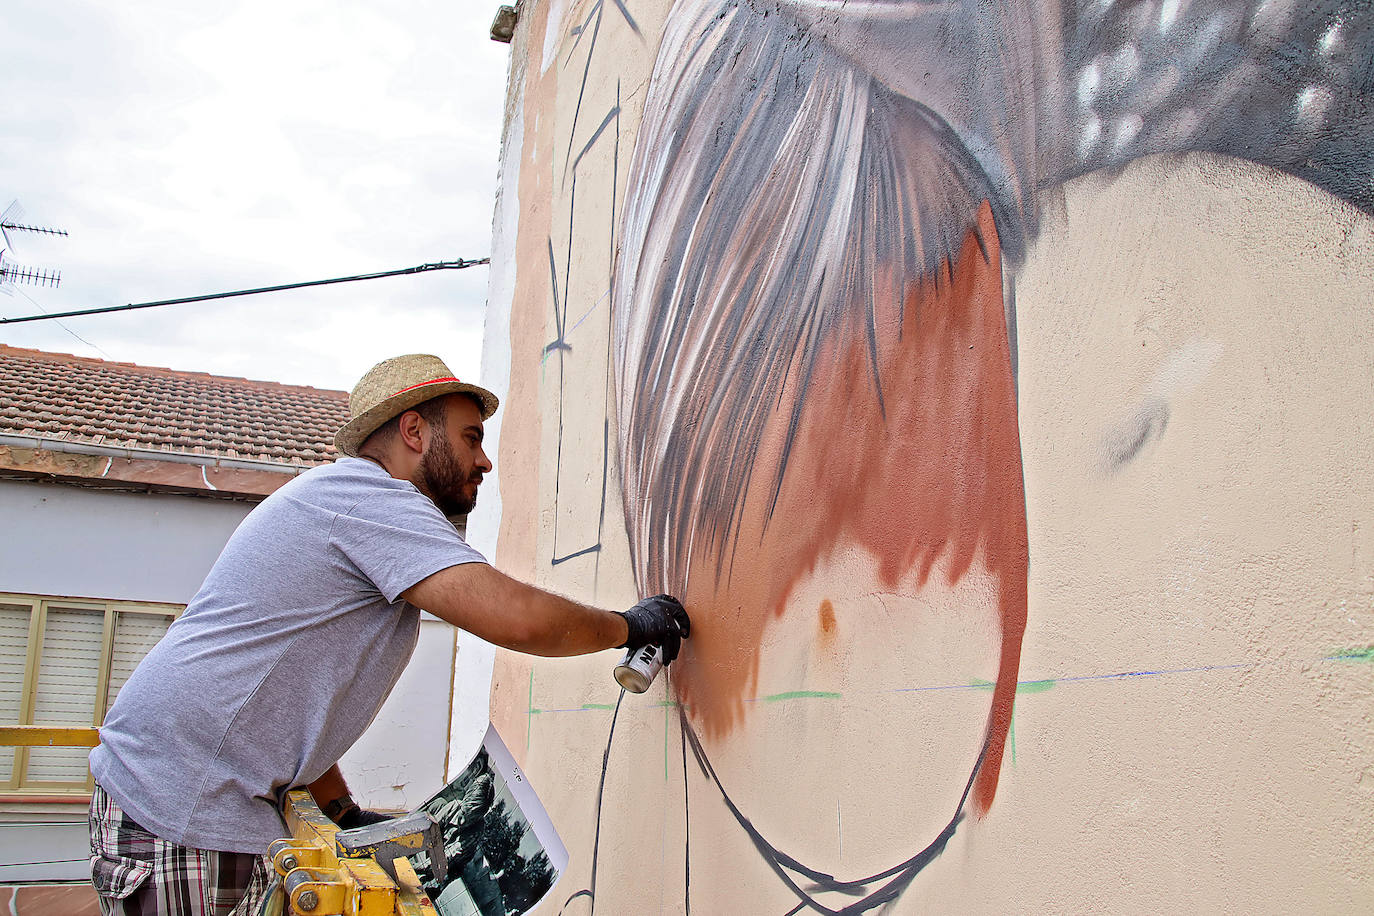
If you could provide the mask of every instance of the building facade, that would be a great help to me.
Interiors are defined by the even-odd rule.
[[[816,0],[542,1],[522,4],[513,42],[484,365],[503,398],[499,566],[606,607],[665,590],[684,598],[695,625],[685,654],[646,696],[619,695],[608,658],[547,662],[498,653],[492,713],[574,853],[553,911],[701,913],[1361,911],[1374,887],[1371,647],[1374,643],[1374,316],[1372,13],[1341,2],[833,3]]]
[[[347,418],[347,393],[123,364],[0,346],[0,516],[6,529],[0,554],[0,725],[98,726],[127,676],[193,596],[231,533],[258,502],[297,474],[334,459],[333,433]],[[455,638],[453,627],[427,617],[412,664],[376,721],[342,763],[356,797],[373,807],[403,809],[415,805],[444,782]],[[84,748],[0,748],[0,885],[40,881],[89,881],[86,810],[91,784]]]

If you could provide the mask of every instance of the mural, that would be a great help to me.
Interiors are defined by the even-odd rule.
[[[1032,531],[1024,450],[1059,432],[1026,425],[1020,348],[1031,340],[1038,382],[1050,334],[1018,334],[1018,308],[1051,308],[1041,274],[1030,271],[1031,306],[1023,274],[1074,204],[1066,185],[1155,167],[1181,174],[1241,161],[1261,185],[1289,175],[1332,204],[1348,241],[1374,208],[1374,13],[1367,4],[1182,0],[981,3],[904,0],[681,0],[673,5],[616,3],[548,4],[514,68],[529,96],[520,178],[523,264],[527,292],[552,306],[553,339],[540,353],[542,453],[554,456],[540,499],[551,502],[545,581],[618,596],[627,570],[637,594],[678,593],[693,613],[694,638],[672,671],[663,727],[663,777],[683,784],[631,793],[682,812],[664,816],[682,842],[681,888],[661,892],[690,912],[693,853],[731,833],[742,837],[791,902],[778,912],[864,913],[898,901],[969,820],[988,816],[1015,742],[1016,697],[1060,683],[1246,669],[1248,663],[1160,666],[1044,679],[1024,678],[1022,653],[1036,614],[1030,564],[1042,562]],[[1182,404],[1237,343],[1197,333],[1181,342],[1088,447],[1091,479],[1111,479],[1150,457]],[[608,712],[585,886],[567,889],[565,912],[593,910],[606,830],[625,813],[615,798],[615,733],[623,708],[580,686],[581,706],[537,709],[534,670],[529,671],[526,728],[543,712]],[[821,728],[824,712],[768,718],[767,702],[841,699],[844,712]],[[833,805],[836,847],[818,839],[819,813]],[[853,755],[873,778],[829,777]],[[843,811],[858,807],[856,828],[846,860]],[[524,688],[522,671],[498,682],[498,697]],[[606,522],[620,509],[627,543]],[[621,36],[609,58],[603,26]],[[1340,256],[1363,266],[1364,248]]]
[[[1349,5],[1086,3],[1077,5],[890,2],[684,2],[669,15],[631,171],[615,306],[619,439],[636,580],[643,592],[676,591],[704,620],[674,679],[695,720],[711,735],[730,730],[752,688],[761,629],[786,610],[793,585],[825,554],[855,545],[879,557],[879,585],[892,589],[914,567],[922,586],[939,560],[950,583],[979,563],[997,584],[988,600],[955,613],[994,613],[1002,635],[992,705],[973,780],[974,810],[984,813],[993,800],[1011,718],[1026,611],[1027,549],[1012,358],[1013,298],[1001,265],[1018,263],[1037,232],[1039,197],[1069,178],[1151,154],[1210,149],[1288,170],[1369,209],[1374,131],[1364,84],[1374,73],[1374,17]],[[741,543],[767,576],[736,576]],[[924,613],[917,594],[905,613]]]

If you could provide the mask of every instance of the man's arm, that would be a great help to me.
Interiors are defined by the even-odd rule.
[[[334,764],[320,777],[308,785],[307,789],[323,813],[343,829],[351,829],[376,823],[390,819],[389,815],[361,808],[352,798],[345,780],[337,764]]]
[[[307,788],[315,802],[330,819],[338,823],[342,815],[351,809],[359,808],[351,797],[348,787],[337,764],[329,768],[320,778],[309,784]]]
[[[491,643],[525,653],[544,656],[564,656],[584,654],[624,645],[630,636],[627,621],[621,614],[589,607],[512,579],[485,563],[467,563],[437,571],[401,594],[406,601]]]

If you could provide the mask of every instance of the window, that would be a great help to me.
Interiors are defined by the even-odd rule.
[[[133,670],[184,607],[177,605],[107,602],[0,593],[0,724],[78,727],[99,725]],[[88,748],[38,747],[0,747],[0,792],[45,794],[86,793],[93,787],[87,764]]]

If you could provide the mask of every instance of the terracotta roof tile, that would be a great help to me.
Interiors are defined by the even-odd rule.
[[[336,458],[332,435],[347,419],[347,392],[148,367],[0,345],[0,434],[23,435],[108,446],[134,448],[299,465],[318,465]]]

